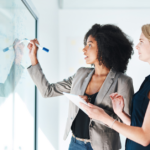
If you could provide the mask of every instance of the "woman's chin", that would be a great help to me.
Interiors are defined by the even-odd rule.
[[[139,59],[144,62],[148,62],[148,60],[143,58],[140,56],[139,55]]]
[[[139,58],[142,62],[143,61],[140,55],[139,54]]]
[[[86,64],[93,64],[91,63],[87,61],[86,60]]]

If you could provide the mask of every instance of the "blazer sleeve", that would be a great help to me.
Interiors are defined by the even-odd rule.
[[[71,88],[73,79],[75,75],[72,76],[67,79],[65,79],[62,81],[55,83],[49,83],[45,76],[39,63],[34,66],[27,67],[29,68],[27,69],[33,81],[37,87],[41,94],[44,98],[53,97],[63,95],[62,92],[70,93]]]
[[[131,113],[132,98],[133,97],[134,91],[132,78],[128,78],[127,80],[122,81],[118,81],[118,94],[122,95],[124,99],[124,105],[125,103],[124,109],[125,113],[127,113],[130,117]]]

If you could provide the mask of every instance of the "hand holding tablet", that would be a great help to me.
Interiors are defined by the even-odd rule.
[[[76,105],[84,112],[87,114],[84,109],[80,106],[80,102],[84,103],[84,104],[88,105],[89,104],[80,97],[80,96],[68,93],[63,92],[64,96],[65,96],[70,100]]]

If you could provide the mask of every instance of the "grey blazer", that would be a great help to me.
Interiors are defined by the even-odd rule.
[[[60,82],[50,84],[45,77],[45,76],[42,71],[40,64],[36,64],[38,65],[28,67],[28,71],[31,77],[39,90],[43,97],[47,98],[48,97],[61,96],[63,91],[64,92],[70,93],[78,95],[84,95],[85,91],[90,80],[93,74],[95,69],[91,68],[85,68],[83,67],[78,69],[76,73],[72,76]],[[133,93],[134,93],[133,88],[132,79],[126,75],[115,71],[111,69],[104,82],[97,96],[94,104],[104,109],[106,113],[107,113],[112,117],[118,120],[119,121],[121,121],[119,117],[114,113],[111,100],[109,96],[112,93],[117,92],[123,96],[125,100],[125,107],[124,109],[126,113],[130,115],[131,102]],[[95,150],[117,150],[121,148],[121,144],[120,140],[119,133],[108,127],[99,121],[94,120],[90,119],[89,129],[89,133],[92,147]],[[79,108],[70,101],[69,102],[69,109],[66,127],[64,136],[64,140],[67,138],[73,122],[79,110]]]

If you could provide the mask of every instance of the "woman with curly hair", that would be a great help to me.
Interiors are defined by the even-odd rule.
[[[110,97],[108,96],[112,93],[117,92],[121,94],[125,97],[125,112],[130,116],[131,99],[133,94],[133,90],[132,79],[123,73],[126,71],[129,60],[133,52],[132,43],[127,37],[121,30],[120,28],[114,25],[103,25],[95,24],[86,34],[84,40],[85,47],[83,48],[83,52],[85,56],[85,60],[87,64],[94,65],[94,68],[84,68],[86,67],[79,68],[75,74],[67,79],[64,79],[63,81],[51,84],[48,82],[37,59],[37,48],[35,44],[39,42],[36,39],[31,41],[32,44],[29,44],[28,47],[30,49],[29,56],[31,60],[32,66],[28,68],[29,73],[34,82],[41,93],[44,97],[49,97],[60,96],[64,92],[70,93],[78,95],[82,95],[81,97],[86,100],[85,98],[87,95],[89,102],[99,107],[104,109],[106,113],[110,115],[111,117],[120,121],[120,118],[114,113]],[[110,150],[119,150],[121,147],[119,134],[115,131],[109,128],[102,123],[93,119],[89,118],[86,114],[70,101],[69,104],[69,109],[68,116],[64,138],[65,140],[68,135],[70,130],[72,130],[72,137],[71,142],[69,146],[69,150]]]
[[[103,122],[104,123],[115,130],[128,138],[126,142],[126,150],[150,150],[150,75],[146,77],[139,90],[137,93],[135,93],[132,99],[132,107],[131,112],[132,110],[131,116],[125,113],[125,109],[126,105],[125,98],[124,96],[118,93],[113,93],[109,96],[112,100],[113,108],[116,115],[122,119],[122,120],[125,124],[119,122],[115,120],[107,114],[106,114],[104,110],[98,107],[91,104],[89,104],[89,107],[83,104],[81,104],[83,108],[87,111],[89,117],[96,119]],[[136,48],[138,51],[139,55],[139,59],[150,64],[150,24],[148,24],[142,26],[142,32],[140,37],[139,42]]]

